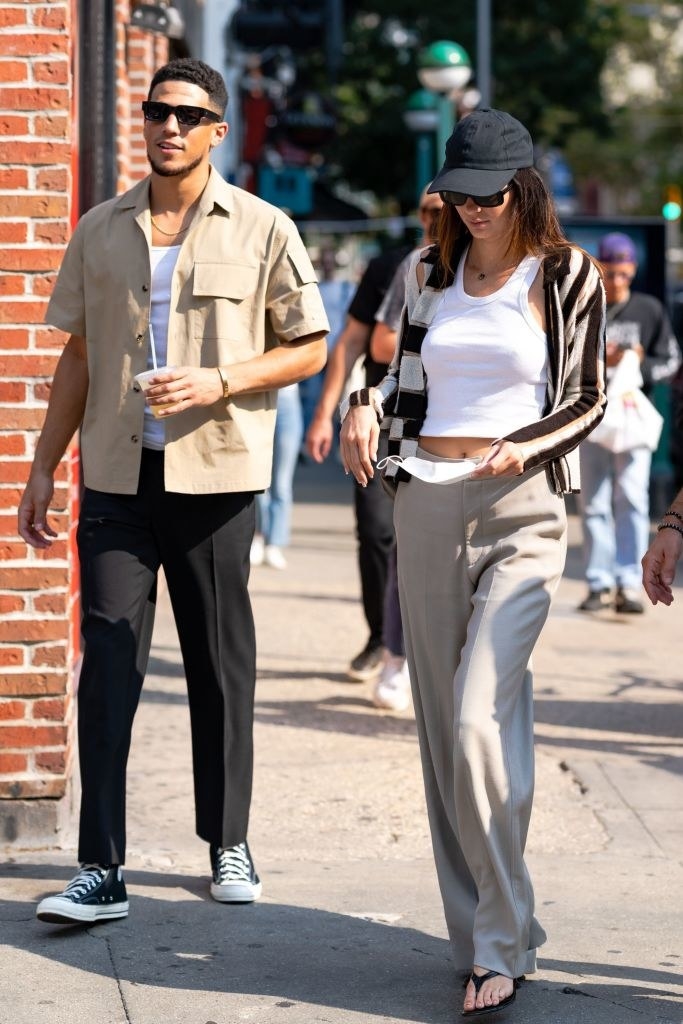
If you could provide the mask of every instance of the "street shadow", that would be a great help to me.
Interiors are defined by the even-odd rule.
[[[43,991],[39,983],[48,962],[91,974],[95,993],[98,979],[115,979],[122,992],[147,990],[145,1008],[154,997],[148,989],[177,991],[178,1008],[195,993],[264,997],[291,1011],[289,1019],[303,1024],[295,1009],[301,1004],[377,1017],[381,1021],[409,1021],[424,1024],[454,1024],[463,995],[446,940],[400,923],[379,923],[372,915],[360,916],[282,903],[263,902],[245,906],[218,905],[207,896],[206,881],[190,875],[127,871],[131,913],[128,919],[91,926],[46,926],[35,919],[33,902],[1,900],[6,964],[12,962],[13,950],[22,954],[21,986],[36,986],[36,1010]],[[597,1024],[606,1020],[611,1005],[615,1022],[639,1013],[646,1019],[679,1024],[680,1017],[674,1001],[675,973],[641,966],[542,959],[538,969],[563,973],[560,983],[541,978],[523,984],[515,1009],[526,1023]],[[55,880],[70,878],[70,870],[43,864],[0,864],[0,878],[26,890],[31,881],[50,883],[31,886],[32,901],[54,890]],[[585,975],[611,982],[585,981]],[[576,977],[576,983],[567,984],[566,977]]]
[[[301,1003],[377,1016],[383,1020],[407,1020],[430,1024],[450,1024],[460,992],[451,966],[448,941],[416,929],[318,909],[263,902],[251,905],[219,905],[208,896],[206,880],[184,875],[126,871],[131,910],[129,919],[86,927],[47,926],[34,919],[34,905],[3,900],[0,905],[7,956],[14,949],[104,977],[115,976],[119,984],[222,994],[244,994],[286,1000],[291,1008]],[[68,877],[67,871],[31,864],[0,867],[0,878],[50,878],[50,889],[37,888],[36,899],[54,890],[54,877]],[[135,888],[174,889],[167,899],[136,893]],[[24,969],[23,984],[31,983]]]

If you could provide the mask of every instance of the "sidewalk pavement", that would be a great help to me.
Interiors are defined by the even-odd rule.
[[[132,907],[128,919],[89,927],[46,926],[35,919],[35,902],[72,877],[75,846],[67,839],[60,850],[7,850],[0,871],[0,1024],[371,1024],[445,1024],[459,1019],[462,994],[453,977],[426,822],[414,724],[410,712],[398,715],[373,709],[370,686],[347,681],[345,667],[366,639],[359,597],[350,483],[332,461],[324,467],[300,466],[289,570],[255,569],[251,579],[259,645],[256,723],[256,771],[250,842],[265,889],[261,902],[250,906],[219,905],[208,897],[208,848],[194,836],[188,717],[182,666],[167,598],[161,598],[151,664],[136,722],[129,769],[127,886]],[[639,1024],[683,1020],[681,746],[681,588],[673,608],[649,608],[644,616],[582,615],[574,610],[583,595],[577,517],[572,517],[568,566],[536,657],[537,793],[528,850],[539,916],[548,933],[536,976],[522,987],[515,1004],[495,1019],[526,1024]]]

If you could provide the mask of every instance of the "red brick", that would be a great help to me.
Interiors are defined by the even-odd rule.
[[[63,30],[67,28],[67,12],[64,6],[51,9],[40,9],[35,12],[33,16],[33,23],[36,27],[47,28],[52,28],[58,30]]]
[[[54,288],[58,274],[56,274],[35,276],[33,279],[33,294],[40,296],[50,296]]]
[[[70,124],[68,118],[64,115],[54,115],[52,116],[37,116],[34,125],[34,133],[37,137],[44,138],[67,138],[70,133]]]
[[[38,430],[42,428],[45,417],[45,407],[30,408],[20,407],[16,408],[0,406],[0,429],[13,429]],[[7,507],[2,505],[2,501],[0,501],[0,507]]]
[[[38,191],[56,191],[67,192],[69,185],[69,177],[66,169],[56,168],[48,168],[37,171],[36,177],[36,187]]]
[[[22,492],[20,489],[10,488],[0,488],[0,509],[7,509],[9,508],[16,509],[21,498]]]
[[[54,721],[64,721],[66,712],[66,697],[54,697],[56,698],[38,700],[33,703],[32,716],[33,721],[43,720]]]
[[[69,80],[69,65],[66,59],[59,60],[37,61],[32,61],[32,68],[34,80],[38,82],[45,83],[63,85],[67,84]]]
[[[29,134],[29,122],[27,117],[3,114],[0,117],[0,136],[24,136]]]
[[[59,244],[67,243],[70,233],[68,225],[65,221],[48,221],[44,222],[38,221],[34,223],[34,237],[36,242]]]
[[[0,82],[12,82],[21,84],[27,82],[29,65],[28,62],[20,61],[6,61],[4,60],[0,62]]]
[[[0,678],[0,694],[8,696],[35,696],[49,694],[58,694],[65,693],[67,688],[67,675],[63,672],[45,673],[25,672],[23,673],[8,673]]]
[[[65,744],[67,736],[67,728],[63,725],[25,725],[3,725],[0,729],[0,738],[2,745],[5,749],[47,747],[61,746]]]
[[[0,646],[0,666],[6,666],[18,667],[24,665],[24,648],[15,648],[4,646]]]
[[[14,382],[4,382],[0,380],[0,402],[24,402],[26,399],[26,385]],[[4,307],[0,303],[0,323],[2,320],[2,312]]]
[[[0,222],[0,243],[25,243],[28,235],[27,225],[24,223]],[[3,197],[3,205],[4,203],[7,197]]]
[[[51,640],[60,640],[64,638],[64,620],[52,619],[44,619],[40,621],[33,619],[7,619],[0,622],[0,641],[40,642]]]
[[[7,355],[3,357],[2,366],[3,376],[7,378],[40,377],[53,377],[57,359],[57,354],[23,354],[21,355]]]
[[[17,567],[12,569],[12,588],[21,591],[30,590],[49,590],[69,586],[69,575],[67,567],[52,567],[42,564],[35,567]],[[1,495],[5,490],[0,490]],[[19,496],[21,492],[16,492]]]
[[[69,90],[62,88],[33,88],[13,87],[11,88],[0,88],[0,108],[7,110],[38,111],[69,110]]]
[[[28,759],[26,755],[15,753],[0,753],[0,773],[5,774],[16,774],[27,771],[28,763]]]
[[[0,167],[0,189],[7,190],[16,190],[28,188],[28,170],[21,168],[14,168]]]
[[[26,702],[17,700],[11,701],[0,701],[0,720],[7,721],[16,721],[24,719],[27,706]],[[0,735],[2,735],[1,730]]]
[[[0,781],[0,799],[51,799],[63,797],[66,791],[66,781],[62,779],[53,779],[43,778],[41,779],[15,780],[4,782]]]
[[[12,296],[23,295],[26,290],[26,278],[22,275],[6,275],[0,274],[0,296]]]
[[[49,561],[57,559],[66,561],[69,557],[69,545],[67,539],[58,539],[53,541],[49,549],[39,549],[34,551],[34,557],[41,561]],[[54,523],[55,517],[50,514],[50,523]]]
[[[55,774],[64,774],[66,770],[66,766],[67,760],[66,751],[44,751],[35,754],[34,761],[37,770],[51,772]]]
[[[19,324],[44,323],[47,301],[32,301],[28,300],[21,302],[0,302],[0,323]],[[24,401],[24,397],[14,398],[8,398],[2,397],[0,401],[6,402],[11,401]]]
[[[42,645],[34,648],[31,652],[31,665],[44,667],[49,666],[56,668],[65,668],[67,665],[67,650],[66,646],[52,646]],[[62,622],[62,632],[64,632],[63,628],[64,624]]]
[[[0,561],[17,560],[25,559],[28,551],[26,544],[22,541],[14,542],[0,541]],[[1,640],[1,632],[0,633]]]
[[[7,594],[0,594],[0,615],[3,615],[23,610],[25,606],[25,601],[23,597],[19,595]],[[16,524],[16,517],[12,517],[12,521]]]
[[[60,249],[38,248],[22,248],[12,250],[0,249],[0,271],[15,271],[19,270],[34,271],[55,270],[59,267],[63,253]]]
[[[57,615],[66,615],[68,608],[68,603],[66,594],[51,594],[36,596],[34,600],[34,608],[37,613],[45,613]],[[55,521],[55,517],[51,517],[50,522],[54,529],[59,529]],[[0,610],[2,608],[0,595]]]
[[[43,33],[11,34],[3,33],[3,42],[2,51],[5,56],[19,56],[30,57],[58,53],[67,53],[70,40],[65,36]],[[0,92],[0,104],[7,105],[2,98]]]
[[[20,456],[26,454],[26,440],[24,435],[20,434],[6,435],[0,434],[0,455]]]
[[[0,333],[0,348],[10,351],[15,350],[27,349],[29,342],[29,333],[27,329],[23,328],[7,328]]]
[[[19,8],[5,8],[0,9],[0,28],[4,28],[12,26],[26,25],[26,12]]]
[[[12,147],[12,159],[14,164],[68,164],[70,160],[70,152],[71,148],[69,143],[42,141],[16,141]]]

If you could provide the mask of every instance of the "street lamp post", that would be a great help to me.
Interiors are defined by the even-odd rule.
[[[435,170],[434,148],[434,135],[437,129],[439,118],[437,95],[426,89],[420,89],[410,95],[403,114],[404,121],[409,130],[414,133],[416,140],[416,162],[415,167],[417,202],[425,186],[434,176]]]
[[[437,161],[443,157],[446,143],[452,131],[455,116],[453,95],[461,91],[470,79],[472,74],[472,65],[467,52],[457,43],[445,39],[430,44],[418,54],[418,77],[423,87],[436,95],[438,115],[437,150]]]

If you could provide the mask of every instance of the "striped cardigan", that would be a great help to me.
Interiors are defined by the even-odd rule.
[[[585,253],[570,246],[564,253],[545,257],[542,263],[549,368],[543,417],[499,439],[512,441],[522,449],[525,472],[544,464],[554,493],[563,494],[580,490],[577,446],[601,420],[606,406],[604,370],[605,298],[600,272]],[[415,455],[427,405],[427,381],[420,354],[422,343],[445,289],[453,280],[440,263],[436,246],[414,255],[408,274],[399,345],[387,375],[378,386],[385,414],[381,424],[382,453],[404,458]],[[408,474],[391,461],[383,472],[383,481],[392,490],[398,480],[409,480]],[[417,264],[424,264],[424,288],[418,286]]]

